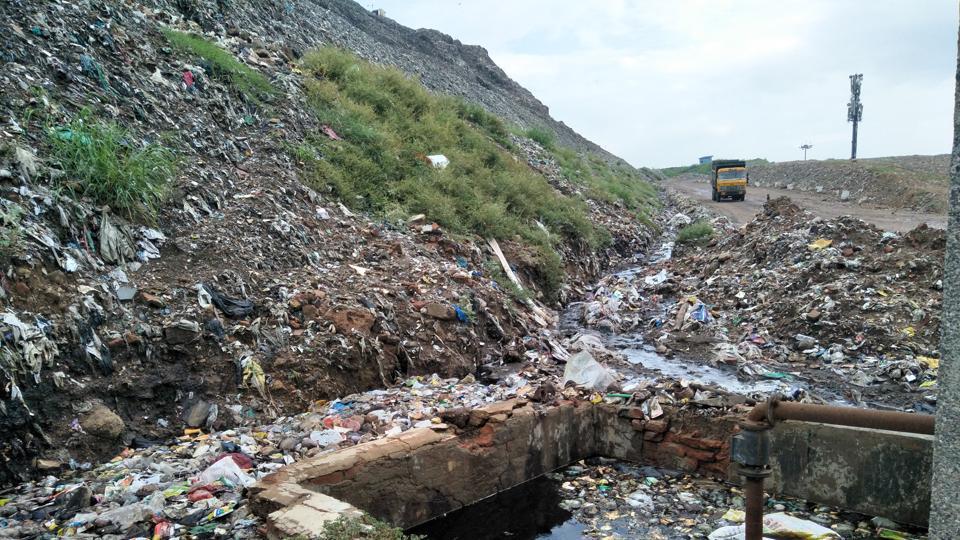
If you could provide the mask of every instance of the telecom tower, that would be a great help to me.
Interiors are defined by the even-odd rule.
[[[851,160],[856,160],[857,146],[857,138],[858,124],[862,119],[863,106],[860,101],[860,94],[863,75],[861,74],[849,75],[851,87],[851,99],[848,105],[848,121],[853,123],[852,137]]]

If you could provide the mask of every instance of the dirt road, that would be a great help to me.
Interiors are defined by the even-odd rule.
[[[705,206],[718,213],[727,216],[737,224],[747,223],[761,210],[766,199],[784,196],[789,197],[797,204],[824,218],[832,218],[844,215],[854,216],[883,229],[901,232],[910,230],[923,223],[935,228],[945,228],[947,220],[946,214],[936,214],[912,212],[908,210],[872,207],[859,205],[854,202],[843,202],[833,199],[831,195],[772,188],[767,188],[752,186],[748,187],[747,198],[742,202],[723,201],[714,203],[711,199],[709,184],[690,179],[668,180],[666,185],[700,202]]]

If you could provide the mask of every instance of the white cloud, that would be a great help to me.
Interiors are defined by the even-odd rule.
[[[878,0],[867,3],[848,0],[770,1],[758,0],[684,0],[662,1],[486,0],[382,0],[375,5],[386,9],[388,16],[407,26],[436,28],[464,42],[482,45],[509,75],[529,89],[551,109],[551,113],[586,136],[637,165],[662,166],[687,163],[704,154],[796,160],[801,142],[814,143],[813,157],[845,157],[849,152],[849,127],[845,117],[849,88],[847,74],[864,72],[864,119],[859,147],[862,157],[914,153],[942,153],[950,150],[957,34],[957,6],[952,0]]]

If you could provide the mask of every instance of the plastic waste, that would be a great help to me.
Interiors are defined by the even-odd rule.
[[[765,515],[763,521],[764,537],[788,538],[800,540],[825,540],[842,538],[839,534],[832,530],[812,522],[781,513]],[[721,527],[708,535],[708,540],[740,540],[745,538],[745,525]]]
[[[604,392],[615,380],[614,374],[609,370],[597,362],[589,352],[582,351],[570,357],[567,363],[564,372],[564,384],[569,380],[593,390]]]
[[[668,278],[668,274],[666,269],[661,269],[657,274],[650,276],[646,276],[644,279],[644,283],[649,286],[656,286],[666,282]]]
[[[256,480],[241,469],[231,457],[230,459],[222,459],[212,464],[199,475],[198,482],[202,484],[210,484],[222,478],[235,485],[241,485],[247,487],[254,484]]]
[[[690,317],[695,320],[699,322],[709,322],[712,318],[705,304],[699,303],[690,313]]]
[[[449,159],[445,156],[441,154],[435,155],[428,155],[427,158],[431,165],[435,168],[441,169],[445,169],[450,163]]]
[[[165,506],[165,498],[162,492],[157,491],[152,494],[142,501],[137,503],[130,504],[109,510],[100,514],[99,518],[110,522],[118,526],[122,530],[128,529],[138,522],[150,519],[156,515],[162,514]]]
[[[136,254],[125,236],[118,227],[114,226],[111,222],[108,214],[105,213],[101,218],[100,233],[99,237],[100,245],[100,253],[104,260],[110,263],[121,263],[125,261],[131,261],[135,259]]]
[[[249,300],[232,298],[220,292],[209,284],[203,284],[203,288],[207,291],[210,296],[212,303],[228,317],[234,319],[240,319],[245,317],[251,313],[254,309],[254,303]]]
[[[318,444],[319,446],[324,448],[333,445],[340,443],[343,439],[342,435],[337,431],[333,429],[327,429],[329,430],[316,431],[310,432],[310,439]]]

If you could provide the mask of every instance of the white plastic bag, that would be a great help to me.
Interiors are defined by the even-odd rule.
[[[604,391],[615,381],[615,377],[611,371],[604,367],[595,360],[589,352],[585,351],[581,351],[571,357],[567,362],[564,372],[564,384],[568,381],[572,381],[579,385],[583,386],[596,391]]]
[[[841,539],[840,535],[832,530],[812,522],[781,513],[767,514],[763,519],[764,539],[768,539],[766,535],[794,538],[798,540],[826,540]],[[743,540],[745,536],[745,525],[722,527],[714,531],[708,536],[708,540]]]
[[[228,456],[214,463],[202,472],[198,478],[198,484],[209,484],[221,478],[221,477],[236,485],[240,485],[247,487],[254,484],[256,480],[241,469],[232,458]]]

